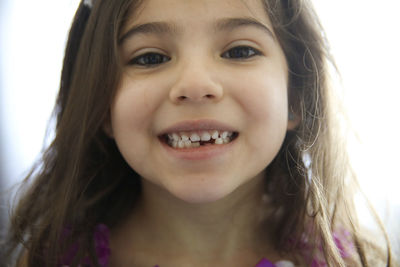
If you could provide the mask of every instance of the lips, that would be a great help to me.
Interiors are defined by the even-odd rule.
[[[238,137],[238,131],[231,126],[214,120],[199,120],[195,121],[186,121],[180,122],[169,127],[164,130],[158,135],[161,142],[169,146],[170,148],[183,151],[189,151],[200,150],[210,146],[219,146],[228,144]]]
[[[160,132],[159,136],[166,135],[164,134],[169,134],[181,132],[190,132],[199,131],[197,132],[205,131],[209,131],[216,130],[220,132],[238,132],[237,130],[230,126],[224,123],[218,121],[212,120],[195,120],[193,121],[183,121],[175,124],[167,128]]]

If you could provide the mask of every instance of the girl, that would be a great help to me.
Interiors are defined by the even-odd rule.
[[[351,188],[355,185],[336,126],[332,92],[328,86],[327,63],[332,63],[322,29],[309,3],[304,0],[99,0],[81,2],[70,32],[65,55],[60,90],[55,111],[57,120],[56,137],[26,180],[27,187],[14,212],[7,248],[7,258],[16,251],[19,244],[24,245],[18,261],[19,266],[241,266],[392,266],[389,245],[387,251],[371,245],[361,233],[353,209]]]

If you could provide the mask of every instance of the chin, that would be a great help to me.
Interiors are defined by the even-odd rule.
[[[174,197],[188,203],[193,204],[205,204],[215,202],[224,198],[234,191],[234,188],[230,188],[233,186],[226,185],[219,183],[217,187],[216,184],[210,184],[204,183],[206,184],[191,184],[181,185],[170,190],[168,190]]]
[[[176,195],[176,197],[185,202],[191,204],[207,204],[215,202],[224,198],[227,195],[217,194],[210,194],[199,192],[194,194],[188,195],[189,194],[181,195]]]

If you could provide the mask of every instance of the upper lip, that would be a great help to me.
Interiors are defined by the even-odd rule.
[[[236,130],[231,126],[225,123],[216,120],[212,120],[208,119],[206,120],[192,120],[182,121],[174,124],[161,131],[160,135],[171,133],[185,132],[196,131],[216,130],[223,131],[236,132]]]

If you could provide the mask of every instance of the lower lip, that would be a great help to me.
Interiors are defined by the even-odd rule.
[[[233,146],[237,142],[238,137],[226,144],[220,144],[206,145],[195,148],[185,148],[179,149],[171,147],[164,142],[160,140],[159,141],[168,154],[174,157],[185,160],[193,161],[197,161],[211,159],[220,156],[224,154],[229,153]]]

